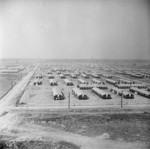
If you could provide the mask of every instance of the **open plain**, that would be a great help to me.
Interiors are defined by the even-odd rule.
[[[119,84],[125,84],[118,81],[121,80],[127,80],[137,85],[137,88],[144,92],[149,93],[150,84],[145,79],[144,75],[150,67],[150,62],[136,62],[136,68],[135,66],[135,62],[118,61],[113,63],[108,61],[102,61],[80,60],[51,60],[49,61],[32,61],[24,63],[20,62],[17,67],[21,65],[24,67],[21,71],[28,72],[22,78],[0,101],[0,120],[1,148],[9,148],[28,149],[35,148],[39,149],[43,148],[60,149],[117,149],[146,149],[150,148],[149,144],[150,136],[150,97],[134,92],[134,93],[129,89],[132,87],[126,84],[128,88],[121,89],[121,93],[126,92],[130,95],[132,94],[135,98],[129,98],[112,91]],[[80,88],[80,79],[84,80],[89,84],[86,86],[92,86],[94,77],[95,78],[108,88],[100,89],[111,96],[111,98],[107,99],[100,95],[93,92],[92,88]],[[83,94],[87,96],[87,99],[82,99],[83,95],[79,96],[73,93],[73,88],[78,88]],[[60,101],[58,95],[56,99],[52,88],[57,88],[63,97]],[[53,76],[58,85],[55,86],[51,86],[49,75]],[[143,74],[143,78],[131,77],[132,73],[136,74],[137,73]],[[112,84],[107,81],[108,77],[112,77],[110,79],[117,82],[117,84]],[[68,86],[64,79],[70,80],[73,84],[73,85]],[[77,76],[74,79],[72,76],[73,74]],[[65,78],[61,78],[61,73]],[[129,67],[131,71],[129,75]],[[88,76],[87,79],[84,75]]]

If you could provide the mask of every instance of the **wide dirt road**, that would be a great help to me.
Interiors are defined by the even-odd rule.
[[[14,86],[12,90],[10,90],[10,92],[0,100],[0,116],[2,112],[5,111],[7,106],[15,106],[16,104],[16,100],[18,96],[22,93],[29,82],[31,78],[34,74],[37,68],[38,68],[38,64],[33,70],[34,71],[29,72],[19,83]]]

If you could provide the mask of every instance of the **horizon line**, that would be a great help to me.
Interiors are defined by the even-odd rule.
[[[112,59],[108,58],[110,59],[106,58],[0,58],[0,60],[10,59],[15,60],[21,60],[25,59],[32,60],[150,60],[150,59],[146,58],[148,59],[142,59],[136,58],[130,59],[132,58],[122,58],[124,59],[118,58],[110,58]]]

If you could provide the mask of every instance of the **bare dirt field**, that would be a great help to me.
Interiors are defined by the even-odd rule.
[[[108,100],[104,100],[95,94],[90,90],[82,90],[88,96],[88,100],[80,100],[72,94],[72,89],[78,85],[78,80],[74,79],[69,76],[65,76],[75,84],[72,86],[66,86],[63,79],[61,79],[57,73],[53,72],[54,77],[58,83],[57,87],[63,92],[65,99],[63,100],[54,100],[52,92],[53,85],[51,87],[47,75],[48,69],[44,69],[44,66],[40,66],[35,69],[25,80],[21,82],[10,92],[10,96],[2,101],[2,111],[0,115],[0,149],[4,149],[8,148],[13,149],[87,149],[150,149],[149,139],[150,141],[150,114],[149,110],[150,104],[150,99],[134,94],[135,99],[127,99],[123,98],[123,106],[121,109],[121,96],[115,94],[110,91],[113,85],[106,83],[108,88],[104,91],[111,94],[112,98]],[[34,85],[33,82],[38,74],[42,74],[42,85]],[[82,66],[82,70],[79,66],[79,71],[90,71]],[[91,83],[93,78],[90,75],[90,78],[85,80]],[[102,76],[99,80],[105,80]],[[67,68],[71,70],[71,66]],[[82,78],[80,75],[78,78]]]
[[[100,149],[98,148],[107,149],[113,149],[117,148],[122,149],[146,149],[150,148],[149,144],[150,136],[150,113],[140,114],[102,114],[93,112],[89,113],[83,112],[76,113],[72,112],[51,113],[31,112],[11,112],[9,120],[12,123],[6,128],[8,129],[3,129],[3,136],[1,136],[1,143],[6,147],[10,146],[15,149],[33,149],[31,148],[42,149],[48,148],[55,149]],[[3,116],[4,120],[5,120],[5,115]]]
[[[114,86],[108,83],[106,83],[108,89],[104,89],[105,92],[111,95],[112,99],[109,100],[105,100],[101,98],[95,94],[90,90],[83,90],[84,93],[88,96],[88,100],[80,100],[75,97],[72,93],[72,88],[76,87],[78,84],[78,79],[73,79],[69,76],[65,77],[67,78],[73,82],[75,84],[72,86],[66,86],[64,80],[60,78],[58,74],[55,72],[53,72],[53,75],[58,83],[58,86],[50,86],[49,80],[47,76],[47,71],[42,71],[38,69],[35,74],[32,78],[27,88],[26,87],[26,91],[29,94],[27,99],[25,99],[26,103],[23,105],[17,105],[20,107],[46,107],[58,109],[58,108],[62,108],[67,109],[68,107],[69,93],[70,95],[70,107],[74,109],[79,108],[89,108],[94,107],[92,108],[103,107],[121,107],[121,96],[115,94],[110,91],[110,89],[114,87]],[[149,99],[136,94],[134,94],[134,99],[127,99],[123,98],[123,107],[126,108],[133,106],[150,106],[150,101]],[[63,93],[65,98],[64,100],[55,101],[53,97],[52,90],[53,87],[59,88]],[[38,86],[33,85],[33,82],[35,78],[38,74],[43,74],[42,83],[42,85],[38,85]],[[88,78],[90,79],[84,79],[87,81],[91,83],[92,77]],[[102,80],[104,78],[102,78],[98,80]],[[130,90],[128,89],[124,89],[128,91]],[[83,77],[79,77],[77,78],[81,78]]]

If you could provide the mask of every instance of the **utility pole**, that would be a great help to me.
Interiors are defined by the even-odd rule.
[[[68,109],[70,109],[70,93],[69,91],[68,100]]]
[[[121,108],[123,108],[123,92],[122,90],[121,99]]]

